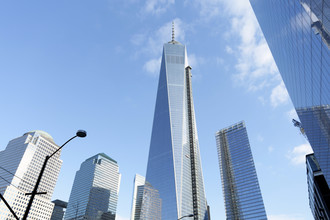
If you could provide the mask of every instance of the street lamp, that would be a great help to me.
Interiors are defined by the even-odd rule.
[[[46,166],[49,159],[61,149],[69,142],[73,139],[77,137],[81,137],[82,138],[87,136],[87,132],[83,130],[78,130],[75,136],[71,138],[67,141],[53,153],[49,156],[47,155],[44,161],[44,163],[39,174],[37,181],[33,190],[32,193],[27,193],[24,195],[31,195],[30,199],[28,204],[24,215],[22,219],[22,220],[26,220],[33,202],[34,198],[36,194],[46,194],[46,192],[42,192],[38,193],[37,190],[42,177],[44,171]]]
[[[190,215],[183,216],[177,220],[179,220],[182,219],[186,217],[194,217],[194,214],[188,214]]]

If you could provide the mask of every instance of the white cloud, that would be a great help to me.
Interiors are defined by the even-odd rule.
[[[226,48],[226,52],[229,54],[233,54],[234,53],[233,49],[229,46],[227,44]]]
[[[259,134],[257,135],[257,139],[259,142],[263,142],[264,140],[263,136]]]
[[[157,30],[150,32],[142,34],[136,34],[131,37],[131,43],[138,47],[137,52],[153,56],[158,56],[161,54],[162,48],[161,44],[162,45],[167,42],[171,41],[172,35],[172,21],[169,21],[162,26],[157,29]],[[184,29],[186,25],[178,18],[177,18],[173,20],[175,28],[175,40],[180,41],[184,41],[185,35],[185,29]]]
[[[223,58],[219,57],[216,58],[216,63],[219,65],[223,65],[225,60]]]
[[[149,73],[149,75],[154,76],[158,76],[159,70],[160,72],[161,58],[158,59],[152,59],[148,61],[144,64],[143,69]]]
[[[271,95],[271,105],[274,107],[276,107],[281,104],[287,103],[289,100],[289,96],[285,86],[283,82],[282,82],[272,90]]]
[[[298,116],[295,109],[294,108],[292,109],[286,113],[290,121],[292,121],[292,119],[298,120]]]
[[[165,13],[168,8],[175,3],[175,0],[147,0],[144,6],[143,11],[143,12],[150,13],[154,15],[159,15]]]
[[[204,63],[204,58],[196,56],[195,54],[189,54],[188,57],[188,61],[189,65],[193,68],[196,67],[201,64]]]
[[[268,152],[270,153],[274,151],[274,148],[271,146],[268,147]]]
[[[141,45],[146,39],[146,35],[144,34],[137,34],[133,35],[133,36],[130,41],[131,41],[131,43],[137,46]]]
[[[172,21],[169,21],[160,27],[156,30],[147,34],[137,34],[133,35],[131,39],[131,43],[136,46],[136,53],[132,56],[136,58],[143,54],[152,57],[143,65],[143,69],[148,72],[152,76],[158,75],[160,67],[160,60],[159,56],[161,56],[162,50],[162,45],[167,42],[171,41],[172,37]],[[175,33],[175,40],[183,42],[185,37],[185,29],[187,26],[178,18],[174,19]],[[190,61],[188,62],[192,63],[197,64],[204,60],[193,55]]]
[[[298,214],[281,214],[277,215],[268,215],[268,219],[271,220],[303,220],[305,219],[302,215]]]
[[[232,54],[236,57],[237,61],[235,65],[236,73],[233,74],[233,79],[236,84],[246,87],[248,91],[258,91],[264,89],[268,91],[274,90],[270,98],[270,102],[274,107],[287,102],[288,97],[283,85],[279,85],[281,78],[270,50],[259,26],[251,6],[248,0],[195,0],[195,4],[200,8],[200,17],[205,20],[216,19],[221,19],[229,21],[229,30],[224,30],[225,35],[223,37],[228,43],[225,49],[228,54]],[[264,105],[269,98],[262,97],[262,102]]]
[[[305,163],[305,156],[308,154],[313,153],[311,146],[307,143],[295,147],[287,153],[286,157],[290,160],[292,164],[296,165],[300,165]]]
[[[267,102],[263,96],[259,96],[258,99],[260,101],[262,105],[266,105]]]

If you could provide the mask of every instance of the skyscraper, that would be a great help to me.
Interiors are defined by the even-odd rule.
[[[226,219],[232,220],[239,219],[267,219],[262,197],[253,160],[246,129],[244,121],[243,121],[223,129],[216,133],[217,151],[218,149],[219,163],[226,214]]]
[[[330,40],[329,36],[330,30],[330,4],[328,0],[302,0],[298,1],[250,0],[252,6],[279,70],[306,134],[314,152],[315,157],[318,162],[327,182],[330,187],[330,49]]]
[[[116,211],[119,189],[121,176],[117,162],[102,152],[96,155],[87,159],[82,163],[79,171],[77,171],[72,188],[68,204],[67,210],[65,214],[65,219],[107,219],[114,220]]]
[[[161,206],[161,220],[170,220],[177,219],[186,215],[195,214],[194,219],[203,220],[207,220],[207,208],[205,196],[197,133],[191,87],[191,68],[188,64],[187,55],[185,46],[174,40],[174,30],[172,36],[172,41],[164,44],[160,72],[157,96],[151,139],[147,169],[146,178],[146,185],[156,201],[158,201],[155,196],[158,195]]]
[[[55,204],[52,215],[50,220],[62,220],[64,216],[65,211],[67,207],[67,202],[62,201],[57,199],[58,200],[51,201]]]
[[[307,178],[309,198],[309,203],[314,219],[321,220],[330,219],[330,190],[325,180],[324,176],[314,155],[315,154],[310,154],[306,156]]]
[[[56,145],[52,137],[47,133],[43,131],[34,131],[26,133],[22,136],[12,140],[8,144],[5,150],[0,152],[0,192],[18,217],[22,218],[29,200],[31,197],[24,194],[32,192],[42,166],[46,156],[51,154],[57,150],[59,146]],[[50,200],[59,174],[62,162],[60,159],[60,150],[49,160],[43,176],[39,185],[38,192],[47,192],[47,194],[40,194],[35,197],[28,216],[29,219],[50,219],[54,205]],[[14,219],[9,210],[0,198],[0,219]]]
[[[145,181],[145,177],[142,176],[138,174],[136,174],[134,180],[133,194],[132,203],[131,216],[131,220],[140,220],[141,207],[142,203],[143,194]]]

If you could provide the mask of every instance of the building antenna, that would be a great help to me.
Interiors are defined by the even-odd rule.
[[[172,40],[173,42],[175,37],[174,28],[174,21],[172,21]]]

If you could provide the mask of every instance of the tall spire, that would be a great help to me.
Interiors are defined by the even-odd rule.
[[[174,21],[172,21],[172,41],[175,41],[174,38],[175,37],[174,32]]]
[[[175,32],[174,25],[174,21],[172,21],[172,40],[169,42],[167,43],[176,44],[181,44],[179,42],[175,41]]]

